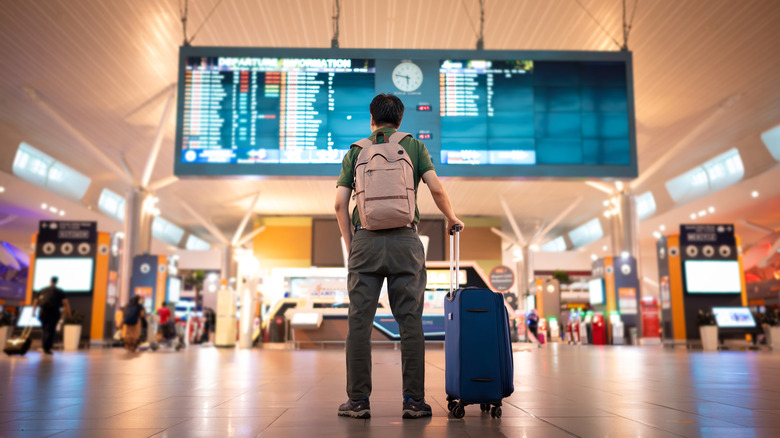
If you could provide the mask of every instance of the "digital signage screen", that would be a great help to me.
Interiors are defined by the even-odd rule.
[[[742,287],[741,288],[742,279],[738,260],[687,260],[684,262],[686,291],[692,294],[737,294],[741,293]]]
[[[605,300],[604,280],[601,278],[596,278],[590,280],[588,284],[589,288],[589,301],[591,305],[603,304]]]
[[[756,323],[748,307],[713,307],[713,313],[715,317],[716,323],[719,328],[756,328]]]
[[[89,293],[92,291],[94,272],[94,258],[55,258],[36,258],[33,281],[33,289],[36,293],[49,286],[51,277],[56,276],[58,277],[57,287],[68,293]]]
[[[370,135],[369,103],[377,93],[390,93],[400,97],[406,108],[400,129],[425,142],[438,175],[461,177],[636,177],[636,167],[631,56],[630,52],[556,52],[431,50],[234,48],[182,46],[180,54],[175,172],[179,176],[338,176],[342,159],[353,143]]]

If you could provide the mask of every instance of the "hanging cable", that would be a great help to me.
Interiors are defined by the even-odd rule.
[[[182,0],[179,0],[179,7],[182,26],[183,38],[183,46],[189,46],[189,42],[187,38],[187,24],[188,8],[188,4],[189,0],[184,0],[184,5],[182,8]]]
[[[480,28],[478,38],[476,45],[476,50],[483,50],[484,48],[484,0],[479,0],[480,8]]]
[[[198,28],[196,30],[191,37],[188,42],[187,45],[193,41],[199,32],[209,19],[217,8],[222,2],[222,0],[218,0],[209,13]]]
[[[476,37],[479,38],[479,34],[473,21],[466,6],[465,1],[466,0],[461,0],[461,5],[463,8],[474,32]]]
[[[607,34],[617,47],[622,48],[621,44],[607,31],[604,27],[590,12],[581,2],[580,0],[575,0],[578,4],[591,18],[599,27],[599,28],[603,30],[605,34]]]
[[[635,0],[631,16],[630,21],[626,22],[626,2],[627,1],[623,0],[623,31],[624,39],[623,46],[620,48],[625,51],[629,50],[628,49],[628,40],[633,24],[638,3],[638,0]]]
[[[331,42],[331,48],[339,48],[339,29],[340,7],[340,0],[334,0],[334,7],[332,19],[333,19],[333,36]]]

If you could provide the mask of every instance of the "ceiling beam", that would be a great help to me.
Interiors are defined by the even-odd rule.
[[[147,160],[146,164],[140,183],[142,187],[146,188],[149,184],[151,177],[160,149],[166,125],[169,117],[172,112],[174,98],[176,94],[176,90],[174,86],[170,86],[169,95],[164,108],[162,116],[153,141],[151,150]]]
[[[232,245],[236,246],[240,239],[244,229],[254,210],[259,200],[260,192],[256,193],[240,223],[236,230],[232,241]]]
[[[264,231],[266,229],[265,225],[255,229],[238,240],[235,246],[241,246],[245,244],[247,242],[252,239],[257,235]]]
[[[147,190],[154,192],[179,181],[178,177],[173,175],[166,177],[152,183],[147,186]]]
[[[230,242],[221,231],[204,218],[187,203],[184,201],[180,201],[181,205],[189,212],[191,216],[210,232],[219,242],[225,245],[230,245]]]
[[[503,196],[499,195],[499,201],[504,211],[506,217],[509,222],[512,229],[521,247],[525,245],[525,240],[523,235],[520,230],[518,225],[510,209]]]
[[[86,138],[82,133],[63,117],[45,101],[41,98],[35,89],[25,86],[22,88],[30,98],[43,109],[63,127],[67,130],[91,152],[96,157],[101,161],[117,176],[129,184],[134,185],[135,181],[118,165],[111,159],[98,147]]]
[[[579,197],[574,201],[565,209],[551,222],[547,226],[543,228],[541,232],[533,239],[532,244],[538,243],[542,241],[546,235],[548,233],[562,220],[575,208],[580,204],[584,197]]]

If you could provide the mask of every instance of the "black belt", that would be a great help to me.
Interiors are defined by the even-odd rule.
[[[386,231],[396,229],[409,228],[416,232],[417,232],[417,228],[416,224],[410,224],[403,227],[394,228],[382,230],[375,230],[378,231]],[[356,225],[355,228],[355,232],[362,230],[365,230],[366,228],[360,225]]]

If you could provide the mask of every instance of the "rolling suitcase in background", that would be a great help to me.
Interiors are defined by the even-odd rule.
[[[490,412],[492,418],[501,418],[502,399],[512,394],[514,390],[513,379],[513,360],[509,329],[509,322],[503,295],[484,288],[459,288],[457,274],[459,270],[459,227],[450,232],[450,291],[445,299],[444,307],[445,317],[445,373],[448,408],[455,418],[462,418],[465,414],[465,406],[471,404],[479,404],[482,412]]]
[[[7,341],[3,351],[9,356],[16,355],[24,356],[30,348],[31,344],[31,327],[26,327],[22,333],[19,337],[12,338]]]

